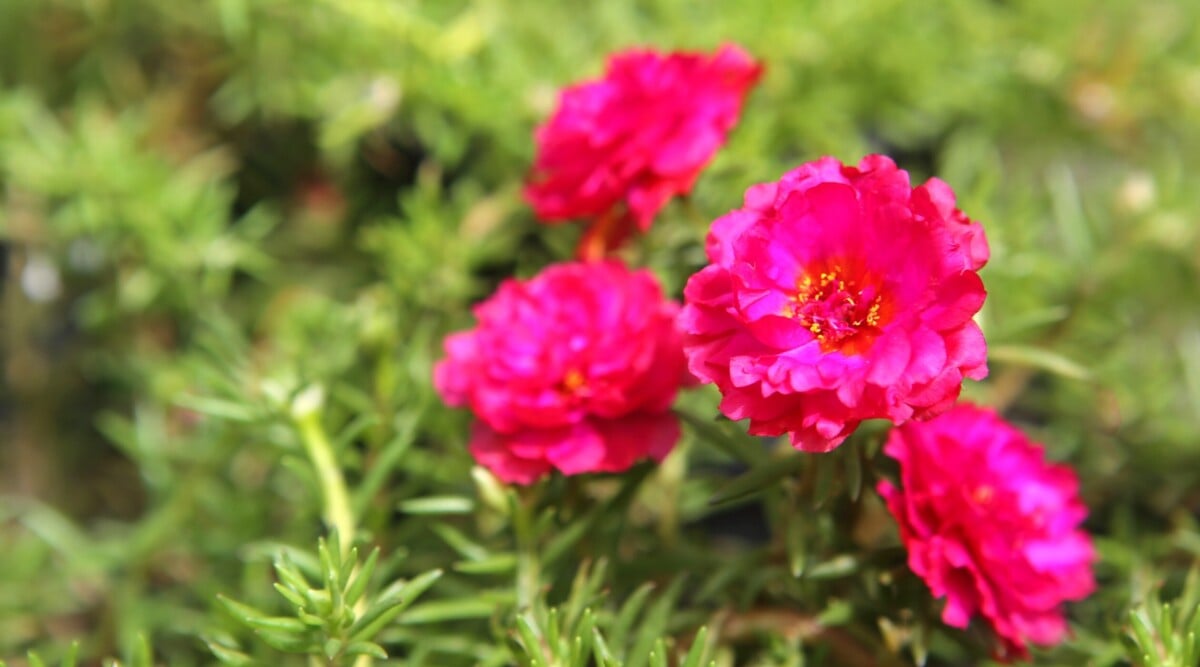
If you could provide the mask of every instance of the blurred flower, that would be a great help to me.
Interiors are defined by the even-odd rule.
[[[689,52],[663,54],[649,50],[630,50],[611,57],[604,78],[573,85],[562,92],[555,114],[536,132],[537,156],[525,194],[539,217],[548,222],[584,217],[595,220],[586,240],[603,250],[614,247],[637,226],[644,231],[671,196],[687,193],[738,119],[744,97],[758,79],[763,68],[738,46],[725,45],[712,55]]]
[[[528,281],[509,280],[502,284],[497,293],[474,310],[479,324],[472,330],[450,335],[445,342],[447,357],[435,366],[434,385],[449,405],[468,405],[479,419],[472,432],[470,450],[478,461],[506,482],[529,483],[554,468],[568,474],[623,471],[646,456],[660,461],[672,448],[680,435],[677,423],[669,409],[686,374],[680,338],[674,324],[679,305],[664,298],[656,279],[647,270],[632,271],[617,261],[555,264]]]
[[[758,435],[790,434],[794,447],[809,451],[827,451],[837,446],[864,419],[885,418],[897,423],[929,417],[950,407],[958,396],[964,376],[979,380],[986,375],[986,347],[982,332],[972,319],[987,295],[976,271],[988,260],[988,249],[982,228],[956,209],[952,190],[936,178],[913,190],[906,174],[884,156],[868,156],[855,169],[828,157],[790,171],[778,182],[753,186],[746,192],[744,206],[713,222],[706,247],[711,264],[688,280],[681,320],[690,370],[703,381],[715,383],[723,395],[721,411],[733,420],[750,419],[749,432]]]
[[[1082,599],[1094,589],[1091,565],[1095,557],[1089,536],[1078,528],[1087,513],[1079,498],[1076,474],[1067,466],[1045,462],[1042,447],[987,409],[963,403],[929,422],[911,422],[892,431],[883,451],[900,463],[901,490],[884,480],[878,489],[899,524],[910,568],[928,584],[934,596],[948,598],[942,619],[949,625],[965,629],[972,614],[983,615],[1000,640],[999,657],[1028,657],[1027,641],[1048,645],[1060,641],[1068,631],[1061,607],[1064,601]]]
[[[39,253],[31,253],[28,257],[20,274],[20,283],[22,290],[30,301],[38,303],[46,303],[55,300],[60,294],[62,290],[62,281],[58,267],[52,258],[47,255]]]

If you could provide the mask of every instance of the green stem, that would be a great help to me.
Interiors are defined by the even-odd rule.
[[[680,528],[679,510],[681,489],[686,471],[687,459],[692,440],[688,439],[678,445],[675,450],[658,466],[656,490],[662,494],[662,503],[658,518],[658,532],[665,548],[672,548],[677,544]]]
[[[343,474],[334,454],[332,445],[320,422],[320,409],[294,411],[293,419],[298,429],[306,451],[317,473],[323,500],[323,512],[326,525],[338,535],[338,549],[343,559],[349,556],[357,530]],[[372,660],[370,656],[359,655],[353,663],[355,667],[370,667]],[[355,615],[360,616],[366,611],[366,599],[362,598],[355,606]],[[331,660],[329,664],[341,664],[340,658]]]
[[[336,529],[339,536],[340,553],[343,557],[347,556],[353,543],[356,532],[355,522],[342,472],[336,461],[331,444],[321,425],[318,410],[295,416],[295,421],[300,433],[303,444],[317,472],[324,503],[324,517],[329,528]]]
[[[522,499],[513,493],[512,500],[513,512],[512,516],[517,548],[517,600],[519,612],[532,609],[540,588],[540,563],[537,540],[534,527],[533,508],[537,506],[533,499]]]

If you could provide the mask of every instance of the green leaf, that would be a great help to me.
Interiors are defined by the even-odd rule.
[[[302,609],[307,606],[307,601],[304,596],[275,581],[273,588],[290,602],[298,609]]]
[[[365,655],[382,660],[388,659],[388,655],[382,647],[372,642],[360,641],[356,641],[346,645],[345,654],[350,656]]]
[[[570,667],[588,667],[589,662],[589,653],[591,649],[591,632],[585,634],[580,634],[571,640],[567,658],[567,664]]]
[[[459,496],[432,496],[404,501],[398,503],[398,509],[406,514],[425,515],[448,515],[469,514],[474,511],[475,505],[472,499]]]
[[[861,449],[858,442],[852,440],[840,449],[846,450],[841,453],[844,464],[844,477],[848,492],[851,500],[856,502],[860,499],[863,485],[863,462],[861,456]]]
[[[370,505],[387,482],[389,477],[401,461],[416,438],[418,426],[423,420],[427,410],[422,409],[399,416],[395,419],[397,431],[395,436],[383,446],[379,454],[367,469],[364,478],[353,493],[352,503],[354,516],[363,516]]]
[[[826,607],[816,619],[822,626],[831,627],[842,625],[850,621],[853,617],[854,608],[852,604],[844,600],[839,600],[836,599],[827,601]]]
[[[813,483],[811,495],[812,507],[819,510],[831,499],[833,487],[837,477],[834,473],[835,461],[826,456],[819,456],[812,461],[813,468]]]
[[[732,458],[748,465],[758,465],[767,459],[769,455],[765,452],[756,438],[748,438],[744,436],[733,436],[710,421],[682,410],[674,411],[693,431],[700,442],[711,444]]]
[[[807,564],[808,553],[807,532],[801,520],[793,518],[784,525],[784,537],[789,569],[793,577],[800,577],[803,573]]]
[[[627,658],[626,667],[641,667],[654,645],[666,631],[667,624],[673,611],[677,599],[682,589],[684,581],[682,576],[673,581],[664,594],[652,604],[638,626],[638,631],[633,648]]]
[[[334,439],[333,446],[335,452],[339,451],[343,451],[353,444],[366,430],[378,424],[380,419],[374,414],[368,413],[364,413],[359,415],[343,428],[341,430]]]
[[[300,549],[290,545],[276,542],[265,541],[249,545],[245,550],[247,559],[265,558],[274,563],[282,562],[299,574],[299,578],[305,582],[297,588],[303,590],[311,587],[310,580],[320,579],[320,562],[314,553]]]
[[[253,607],[238,602],[219,593],[216,600],[236,619],[249,626],[250,621],[259,619],[266,618],[266,614]]]
[[[234,648],[226,646],[210,638],[205,638],[204,640],[208,648],[221,663],[238,667],[250,667],[256,664],[250,656]]]
[[[314,648],[312,641],[306,637],[298,637],[292,634],[276,632],[268,630],[257,630],[256,635],[271,647],[284,652],[306,653],[311,652]]]
[[[68,650],[61,663],[60,662],[61,667],[76,667],[80,646],[78,641],[72,641]]]
[[[600,594],[601,590],[605,583],[605,575],[607,571],[607,562],[604,558],[595,563],[594,568],[590,561],[585,561],[578,569],[572,584],[571,592],[566,603],[566,611],[564,623],[569,627],[585,612],[590,616],[594,616],[589,608]]]
[[[206,397],[183,394],[175,398],[175,403],[181,407],[210,416],[233,421],[246,422],[251,422],[261,418],[261,413],[256,408],[232,401],[213,397]]]
[[[460,561],[454,565],[454,570],[469,574],[497,574],[514,571],[518,561],[516,555],[512,553],[498,553],[477,561]]]
[[[654,648],[649,652],[648,660],[650,667],[669,667],[667,660],[667,648],[663,639],[659,638],[656,642]]]
[[[321,589],[309,589],[303,592],[308,603],[307,608],[319,615],[326,617],[330,616],[333,612],[332,598],[327,590]]]
[[[346,588],[344,596],[345,602],[348,606],[352,606],[356,604],[362,596],[365,591],[379,559],[380,549],[376,546],[371,552],[367,560],[355,574],[353,582]]]
[[[574,627],[568,626],[568,634],[575,636],[571,646],[570,654],[572,664],[586,665],[589,653],[591,653],[594,636],[593,631],[596,625],[596,616],[589,608],[580,617],[578,625]]]
[[[691,646],[680,667],[701,667],[708,653],[708,632],[707,627],[703,626],[697,631]]]
[[[325,538],[318,538],[318,558],[321,565],[321,582],[326,585],[327,590],[335,588],[327,585],[332,581],[336,582],[340,572],[340,541],[335,528],[330,533],[330,540],[334,544],[331,549]]]
[[[526,656],[530,658],[531,664],[537,667],[549,667],[543,652],[541,637],[532,619],[528,613],[522,613],[516,619],[516,629]]]
[[[323,651],[326,657],[332,660],[342,652],[343,644],[341,640],[334,638],[328,638],[323,645]]]
[[[842,554],[811,567],[802,575],[807,579],[816,580],[838,578],[852,574],[858,570],[859,562],[855,556],[850,554]]]
[[[297,610],[297,618],[305,624],[314,628],[324,628],[329,620],[327,619],[307,612],[303,610]]]
[[[1157,590],[1129,611],[1129,626],[1126,633],[1122,638],[1127,656],[1137,667],[1192,667],[1200,656],[1200,616],[1196,602],[1200,595],[1200,569],[1194,569],[1188,573],[1183,592],[1171,603],[1160,603]]]
[[[269,630],[283,633],[302,634],[308,631],[309,627],[299,619],[286,617],[264,617],[266,618],[248,619],[247,624],[256,629]]]
[[[342,613],[346,608],[343,597],[344,588],[339,580],[340,576],[340,572],[331,572],[328,576],[325,587],[325,589],[329,592],[331,601],[331,611],[330,615],[331,619]]]
[[[487,549],[467,537],[459,530],[449,525],[442,523],[435,523],[430,528],[451,547],[463,557],[473,561],[481,561],[488,557],[489,553]]]
[[[338,563],[337,589],[342,593],[347,589],[350,579],[353,574],[358,563],[358,556],[359,554],[357,546],[350,548],[346,558]]]
[[[236,619],[252,629],[273,631],[283,633],[301,634],[307,631],[307,626],[296,618],[268,616],[259,610],[219,594],[217,598],[220,604]]]
[[[558,658],[561,638],[561,632],[558,609],[554,608],[550,608],[546,613],[544,634],[552,655]]]
[[[374,606],[353,624],[348,633],[351,641],[369,641],[381,629],[397,617],[442,576],[442,570],[433,570],[406,582],[398,582],[382,593],[376,601]]]
[[[598,628],[593,630],[593,645],[596,662],[602,667],[620,667],[621,664],[608,647],[603,637]]]
[[[635,496],[637,491],[652,469],[650,465],[640,465],[623,475],[619,492],[607,501],[591,508],[585,515],[570,522],[551,539],[541,551],[541,561],[547,564],[557,561],[585,535],[591,532],[603,517],[611,516],[624,509]]]
[[[147,637],[143,634],[139,634],[135,643],[134,654],[131,663],[131,667],[153,667],[153,652]]]
[[[1072,380],[1085,381],[1092,379],[1092,373],[1084,366],[1060,354],[1045,349],[1022,345],[1007,345],[1001,344],[988,347],[989,361],[1025,366],[1049,372]]]
[[[488,618],[494,615],[499,605],[495,600],[472,598],[441,600],[426,602],[412,608],[402,619],[402,623],[409,625],[439,623],[452,620],[475,619]]]
[[[299,570],[295,568],[287,554],[283,553],[276,558],[273,565],[277,575],[289,589],[297,593],[302,593],[313,587]]]
[[[763,492],[777,481],[793,474],[812,462],[812,455],[798,454],[790,454],[780,459],[772,459],[759,464],[722,487],[709,501],[709,505],[718,505],[741,499],[751,495]]]
[[[352,625],[350,632],[352,641],[367,641],[372,638],[404,611],[406,606],[400,602],[396,602],[390,605],[379,605],[370,609]]]
[[[609,633],[618,647],[626,645],[626,638],[642,609],[655,587],[652,582],[646,582],[641,586],[626,600],[616,618]]]

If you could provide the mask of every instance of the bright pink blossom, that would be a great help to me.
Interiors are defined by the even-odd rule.
[[[763,70],[742,48],[727,44],[713,54],[682,52],[663,54],[649,50],[631,50],[611,56],[604,78],[574,85],[562,91],[556,112],[536,131],[537,156],[525,195],[543,221],[558,221],[575,218],[606,218],[602,236],[626,233],[618,229],[626,220],[645,230],[672,195],[687,193],[737,121],[744,98]]]
[[[1042,448],[988,409],[962,404],[929,422],[910,422],[892,431],[883,451],[899,462],[902,489],[883,481],[878,488],[899,525],[910,568],[926,582],[935,597],[947,597],[942,619],[949,625],[965,629],[971,616],[979,614],[994,628],[1003,658],[1028,657],[1027,643],[1052,644],[1061,641],[1069,631],[1061,608],[1064,601],[1082,599],[1095,588],[1091,567],[1095,556],[1089,536],[1078,528],[1087,513],[1079,498],[1076,474],[1067,466],[1045,462]]]
[[[447,404],[469,406],[478,418],[469,446],[476,459],[505,481],[526,484],[556,468],[567,474],[622,471],[643,458],[663,459],[679,438],[679,426],[669,409],[686,374],[679,333],[674,328],[679,305],[665,298],[654,276],[646,270],[632,271],[617,261],[555,264],[528,281],[507,280],[495,295],[476,307],[477,328],[449,336],[444,343],[448,357],[437,364],[433,381]]]
[[[905,172],[884,156],[867,156],[856,169],[829,157],[800,166],[777,181],[748,188],[743,207],[714,221],[706,244],[710,264],[688,280],[681,320],[690,370],[703,381],[715,383],[723,395],[720,410],[733,420],[749,418],[749,433],[760,435],[790,434],[794,447],[809,451],[829,451],[845,439],[863,419],[884,418],[899,424],[913,418],[928,418],[952,406],[966,377],[980,379],[986,375],[986,345],[981,331],[972,319],[987,295],[976,271],[988,260],[988,249],[982,228],[956,209],[952,190],[936,178],[914,189]]]

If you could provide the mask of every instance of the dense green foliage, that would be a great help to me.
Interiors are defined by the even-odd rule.
[[[3,243],[3,392],[0,396],[0,656],[13,665],[118,657],[126,665],[261,664],[556,665],[985,665],[986,634],[943,627],[939,605],[906,569],[894,528],[872,487],[890,468],[878,455],[879,431],[869,429],[830,456],[803,456],[747,438],[741,425],[715,420],[715,393],[703,388],[680,398],[686,441],[661,467],[641,466],[626,475],[552,479],[529,489],[507,489],[473,466],[465,447],[469,415],[442,407],[429,381],[444,333],[470,325],[470,307],[507,275],[526,275],[571,253],[579,228],[539,226],[519,197],[537,123],[551,110],[558,86],[599,73],[607,53],[630,44],[702,48],[735,40],[768,64],[739,125],[688,201],[672,203],[628,260],[653,267],[674,295],[702,261],[706,222],[740,204],[742,189],[826,153],[852,163],[868,152],[886,152],[918,180],[936,174],[956,188],[962,210],[985,225],[993,248],[984,314],[992,376],[964,393],[997,408],[1078,469],[1100,555],[1097,594],[1070,608],[1074,638],[1036,656],[1044,664],[1182,666],[1196,661],[1196,586],[1169,608],[1200,548],[1200,199],[1200,4],[1184,0],[1008,1],[543,2],[510,0],[0,0],[0,233]]]

